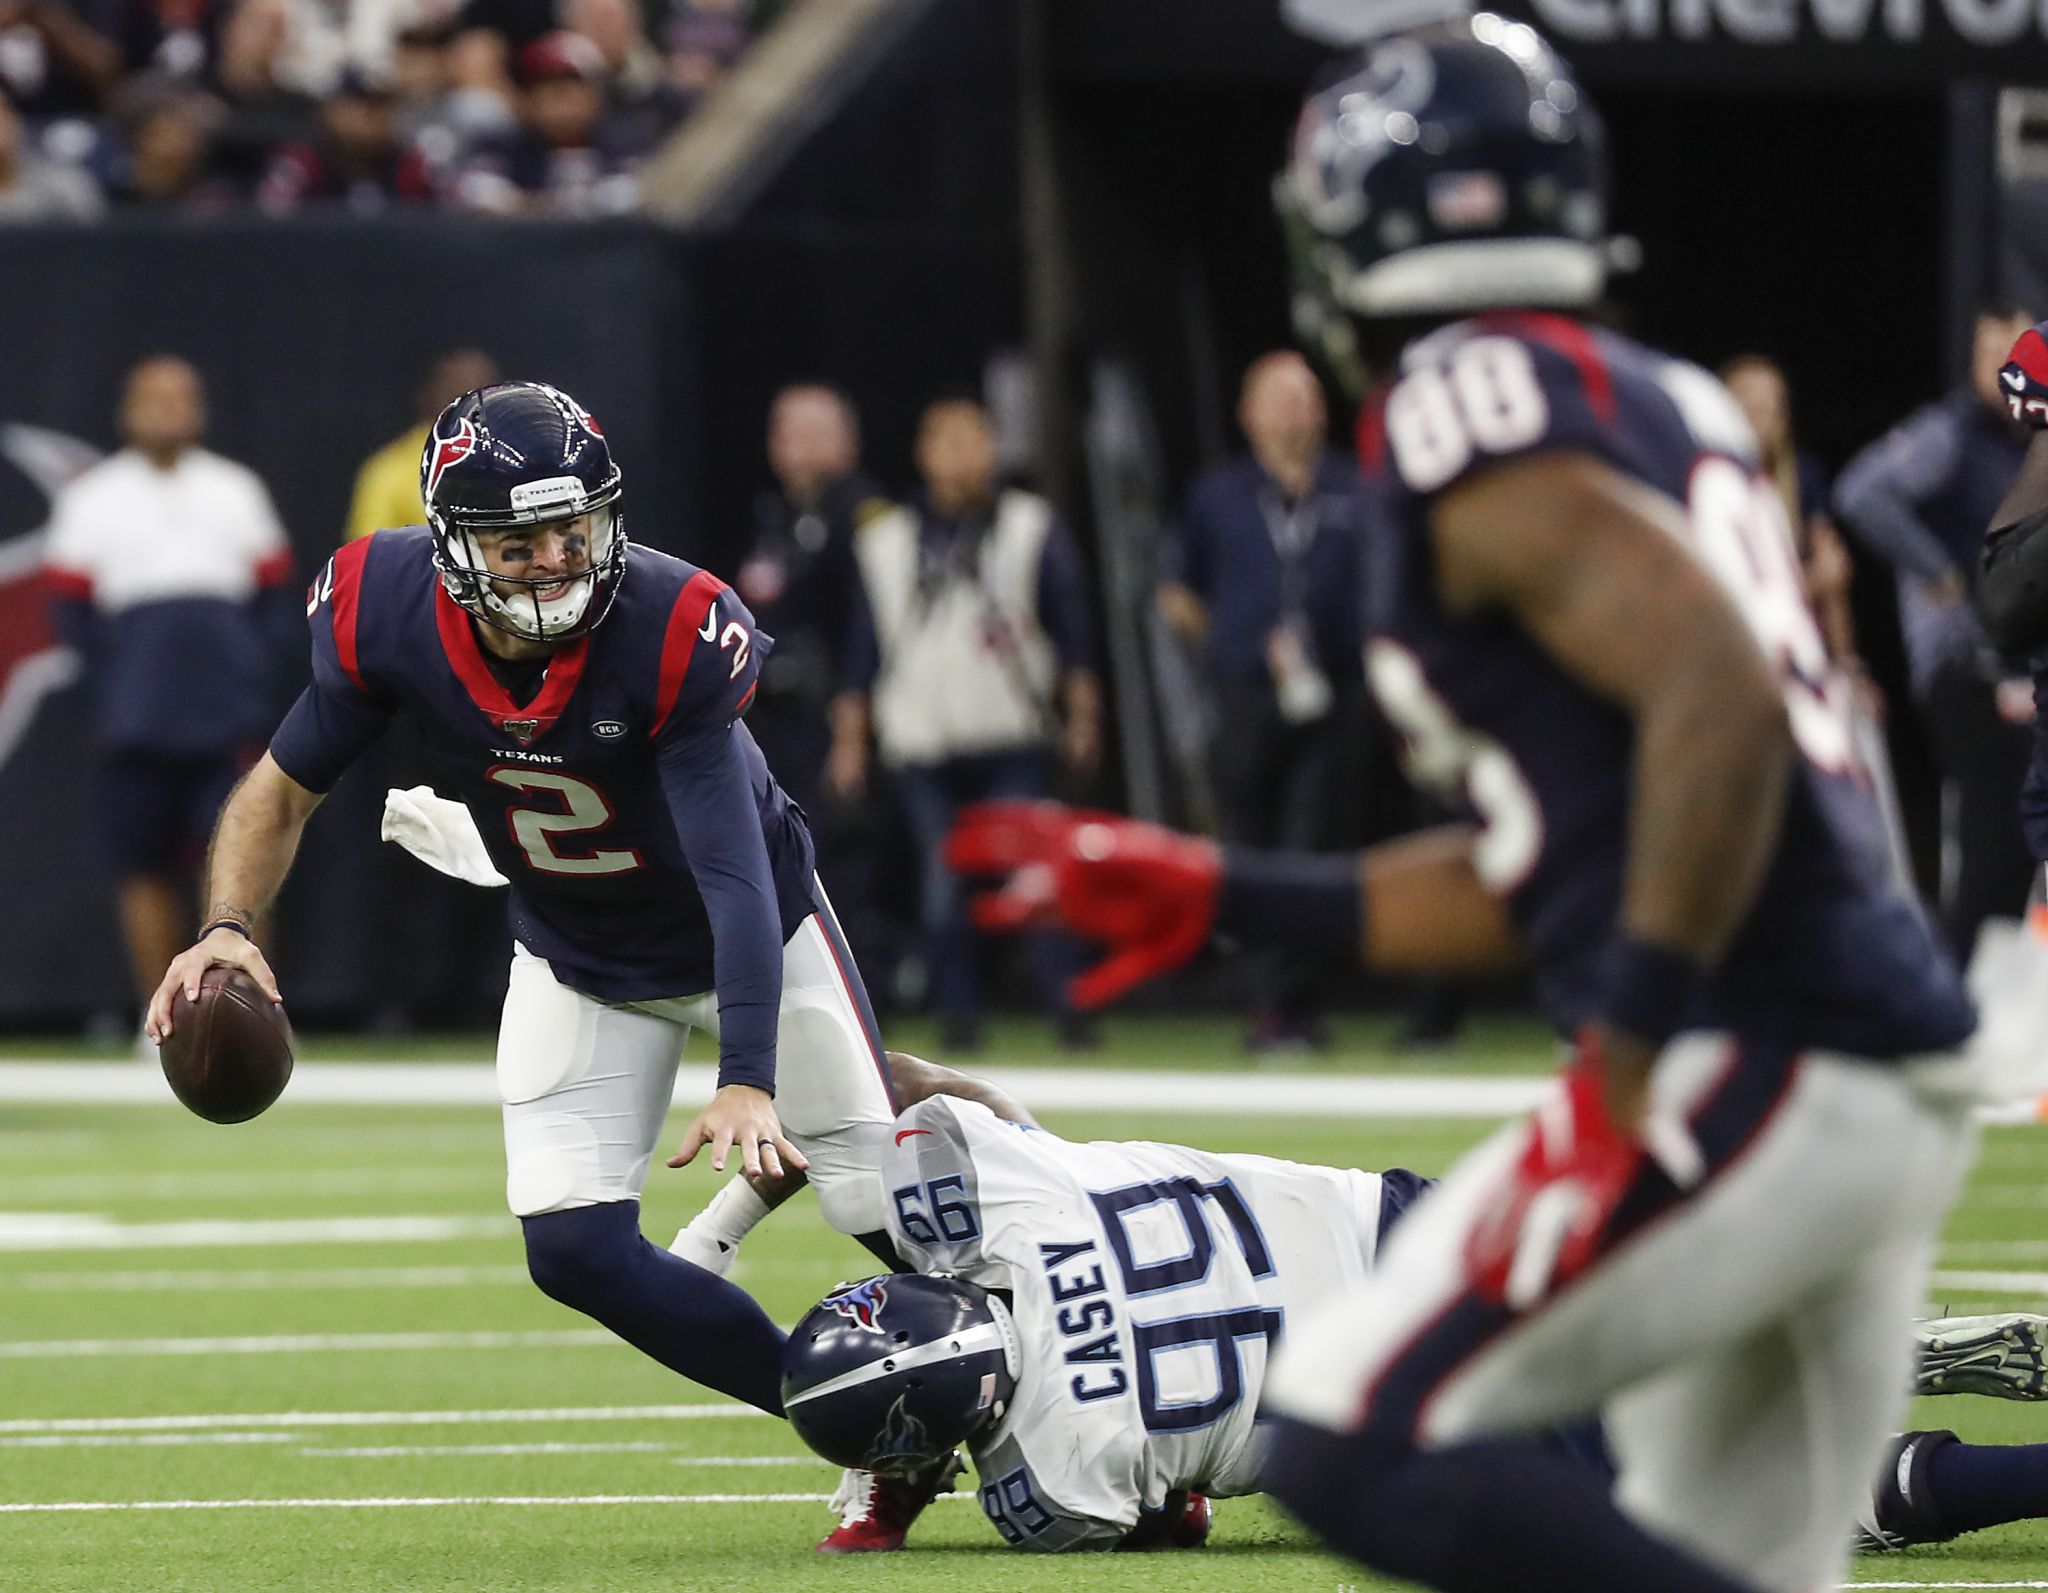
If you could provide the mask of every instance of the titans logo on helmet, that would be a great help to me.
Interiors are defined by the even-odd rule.
[[[883,1331],[877,1319],[886,1299],[886,1279],[872,1278],[829,1296],[821,1303],[822,1307],[844,1317],[862,1330],[879,1334]]]

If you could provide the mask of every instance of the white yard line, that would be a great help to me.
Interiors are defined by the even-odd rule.
[[[240,1271],[218,1269],[30,1272],[12,1276],[7,1286],[25,1292],[87,1292],[274,1291],[316,1292],[350,1290],[471,1287],[501,1285],[529,1286],[529,1270],[520,1264],[502,1266],[263,1269]]]
[[[976,1070],[1039,1109],[1317,1117],[1497,1119],[1527,1110],[1541,1098],[1550,1080],[1534,1075],[1429,1073],[1360,1075],[1323,1072],[1230,1071],[1179,1073],[1144,1069],[1029,1067]],[[482,1060],[466,1063],[302,1063],[296,1068],[283,1107],[324,1104],[496,1106],[499,1099],[493,1066]],[[0,1063],[0,1102],[170,1105],[172,1098],[158,1069],[137,1062],[24,1061]],[[698,1063],[679,1068],[674,1099],[694,1109],[710,1096],[716,1085],[716,1068]],[[2028,1099],[1988,1108],[1979,1115],[1994,1123],[2042,1122],[2043,1101]]]
[[[0,1514],[213,1511],[250,1509],[373,1509],[490,1506],[532,1507],[537,1506],[721,1505],[772,1503],[825,1503],[831,1495],[824,1493],[724,1493],[558,1496],[455,1496],[366,1498],[190,1499],[0,1503]],[[943,1497],[966,1498],[963,1494]]]
[[[355,1194],[371,1188],[383,1194],[470,1190],[493,1196],[500,1182],[487,1162],[467,1160],[441,1167],[362,1166],[254,1171],[211,1169],[206,1171],[137,1173],[116,1169],[94,1173],[0,1173],[0,1201],[131,1200],[175,1200],[193,1196],[217,1200],[246,1195]]]
[[[117,1338],[41,1341],[0,1341],[0,1359],[54,1359],[135,1356],[199,1356],[281,1354],[340,1351],[395,1352],[618,1346],[622,1341],[603,1328],[506,1332],[428,1332],[161,1338]]]
[[[315,1458],[386,1459],[422,1457],[453,1457],[654,1453],[675,1453],[681,1446],[668,1442],[592,1443],[547,1442],[530,1444],[321,1447],[305,1446],[299,1454]],[[681,1466],[732,1469],[801,1466],[819,1467],[829,1464],[813,1455],[745,1456],[701,1456],[677,1455],[674,1463]]]
[[[1936,1270],[1930,1277],[1930,1286],[1940,1289],[1969,1289],[2011,1294],[2048,1295],[2048,1272],[1979,1271],[1975,1270]]]
[[[0,1420],[0,1434],[113,1433],[191,1431],[280,1427],[289,1429],[627,1421],[657,1421],[764,1417],[765,1412],[734,1402],[673,1405],[430,1410],[342,1411],[324,1410],[269,1413],[219,1413],[100,1417],[18,1418]]]
[[[0,1437],[0,1448],[147,1447],[205,1445],[265,1444],[289,1444],[297,1441],[298,1435],[288,1432],[221,1432],[214,1433],[62,1434]]]
[[[1001,1068],[980,1071],[1003,1087],[1023,1094],[1035,1108],[1159,1112],[1163,1090],[1170,1089],[1172,1111],[1202,1114],[1327,1116],[1500,1117],[1528,1109],[1542,1095],[1548,1081],[1534,1076],[1431,1074],[1361,1076],[1324,1073],[1233,1073],[1170,1074],[1142,1069]],[[497,1106],[499,1099],[494,1067],[479,1063],[308,1063],[297,1066],[283,1106],[322,1104]],[[170,1104],[172,1098],[158,1069],[127,1062],[0,1062],[0,1102]],[[714,1092],[717,1071],[710,1065],[685,1065],[678,1073],[674,1099],[694,1109]]]
[[[349,1243],[422,1243],[512,1235],[514,1230],[512,1217],[404,1215],[129,1223],[90,1213],[0,1212],[0,1252],[212,1248]]]

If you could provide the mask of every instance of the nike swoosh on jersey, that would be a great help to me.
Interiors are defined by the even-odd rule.
[[[717,632],[716,603],[715,597],[707,608],[704,625],[697,635],[707,641],[715,641]]]
[[[918,1129],[898,1131],[895,1136],[895,1142],[898,1146],[907,1138],[919,1135],[930,1135],[933,1131]]]
[[[2014,370],[2001,371],[2001,376],[2008,386],[2017,391],[2023,390],[2027,381],[2026,375],[2022,372]]]

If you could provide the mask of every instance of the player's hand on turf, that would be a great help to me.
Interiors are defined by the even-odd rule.
[[[1190,960],[1206,945],[1215,916],[1222,875],[1221,852],[1213,845],[1158,826],[1102,812],[1047,802],[1002,801],[966,808],[947,840],[946,861],[958,873],[1008,875],[1007,883],[971,902],[972,918],[983,929],[1007,933],[1033,928],[1060,928],[1108,947],[1108,957],[1070,982],[1069,998],[1082,1011],[1103,1007],[1137,985]]]
[[[1590,1028],[1581,1035],[1574,1060],[1561,1079],[1562,1092],[1541,1106],[1527,1125],[1524,1147],[1500,1199],[1478,1222],[1467,1241],[1466,1263],[1480,1296],[1525,1311],[1585,1269],[1597,1256],[1617,1208],[1641,1182],[1662,1180],[1668,1188],[1690,1189],[1705,1175],[1702,1154],[1683,1121],[1659,1114],[1650,1103],[1648,1080],[1656,1049],[1631,1036]]]
[[[253,939],[229,929],[214,929],[206,937],[174,958],[149,1004],[144,1025],[146,1035],[159,1043],[172,1032],[171,1008],[181,989],[188,999],[196,999],[202,975],[210,966],[223,965],[243,970],[274,1003],[282,1000],[275,976]]]
[[[687,1128],[676,1155],[666,1164],[674,1169],[689,1165],[706,1145],[710,1146],[713,1169],[724,1172],[729,1152],[738,1147],[743,1170],[750,1177],[781,1177],[785,1171],[807,1169],[807,1160],[783,1134],[770,1094],[753,1086],[735,1084],[720,1087],[707,1107]]]

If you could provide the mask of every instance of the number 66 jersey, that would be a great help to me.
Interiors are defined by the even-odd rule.
[[[326,791],[400,708],[416,716],[441,786],[466,804],[499,872],[511,881],[511,932],[565,984],[607,1003],[659,1000],[711,990],[715,981],[707,890],[773,893],[784,942],[814,910],[812,842],[738,717],[747,708],[769,639],[720,580],[674,557],[633,545],[613,606],[600,625],[522,669],[490,656],[436,574],[427,530],[382,531],[338,551],[309,594],[314,679],[272,740],[270,753],[286,775],[312,791]]]
[[[998,1427],[972,1441],[983,1508],[1008,1543],[1040,1551],[1110,1547],[1174,1489],[1224,1496],[1257,1491],[1253,1425],[1270,1348],[1293,1313],[1330,1301],[1367,1277],[1381,1228],[1382,1179],[1374,1174],[1143,1142],[1074,1143],[999,1119],[978,1103],[935,1095],[900,1115],[883,1167],[889,1237],[917,1272],[953,1274],[1008,1295],[1022,1353],[1016,1392]]]
[[[1689,1024],[1774,1043],[1781,1056],[1816,1047],[1879,1060],[1945,1050],[1967,1038],[1976,1021],[1959,976],[1917,907],[1887,884],[1876,803],[1849,729],[1846,682],[1832,669],[1806,600],[1790,531],[1745,419],[1718,380],[1697,367],[1558,314],[1494,314],[1452,324],[1408,346],[1395,380],[1361,413],[1359,443],[1367,487],[1364,539],[1367,669],[1373,692],[1402,739],[1410,775],[1479,820],[1475,864],[1482,882],[1505,899],[1536,964],[1546,1014],[1567,1034],[1599,1011],[1600,961],[1618,925],[1635,751],[1629,717],[1573,678],[1504,614],[1451,614],[1438,597],[1431,517],[1437,495],[1504,460],[1559,450],[1591,455],[1669,502],[1672,530],[1730,594],[1778,676],[1798,753],[1775,854],[1753,908]]]

